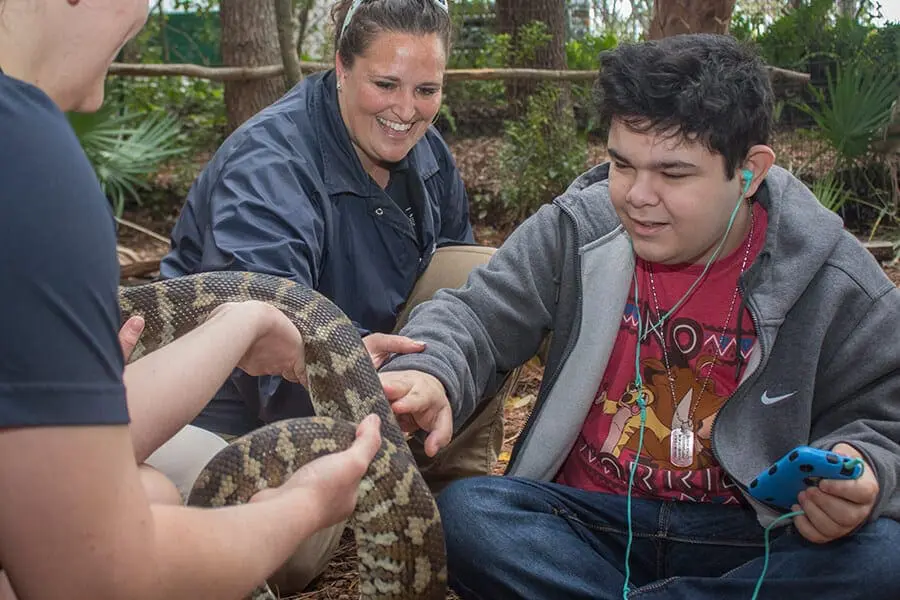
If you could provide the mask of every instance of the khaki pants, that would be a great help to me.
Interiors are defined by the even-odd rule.
[[[452,481],[473,476],[489,474],[498,457],[503,441],[503,409],[505,400],[518,381],[520,369],[516,369],[508,375],[502,385],[459,429],[449,444],[434,457],[426,457],[422,443],[416,438],[410,438],[409,445],[426,482],[436,496]],[[174,482],[185,498],[200,471],[216,452],[227,445],[228,436],[220,436],[193,426],[187,426],[147,459],[147,464],[160,470]],[[417,282],[399,316],[395,332],[399,332],[414,307],[431,298],[438,289],[462,287],[474,267],[487,263],[495,249],[479,246],[453,246],[437,249],[430,265]],[[346,523],[340,524],[321,530],[303,542],[289,560],[270,578],[269,583],[283,593],[301,591],[324,570],[338,546]]]

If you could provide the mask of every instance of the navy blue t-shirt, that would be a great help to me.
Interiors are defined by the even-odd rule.
[[[129,422],[123,379],[124,360],[117,336],[120,322],[117,294],[119,270],[115,249],[115,230],[110,205],[102,193],[93,170],[64,114],[41,90],[0,73],[0,428],[59,425],[123,424]]]

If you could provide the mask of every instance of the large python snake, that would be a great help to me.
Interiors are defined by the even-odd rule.
[[[384,395],[377,373],[354,325],[332,302],[313,290],[279,277],[245,272],[208,272],[118,289],[123,322],[136,313],[145,318],[145,329],[130,359],[134,360],[180,337],[203,322],[219,304],[253,299],[266,302],[280,309],[297,327],[304,341],[309,391],[317,417],[276,421],[235,440],[212,459],[199,476],[186,502],[191,505],[211,507],[244,503],[260,489],[278,486],[302,465],[320,456],[348,448],[355,437],[355,426],[368,414],[375,412],[381,419],[382,445],[361,482],[355,511],[350,518],[357,545],[361,598],[373,600],[445,599],[447,586],[443,533],[436,504],[414,461],[403,434]],[[275,598],[263,581],[251,597]]]

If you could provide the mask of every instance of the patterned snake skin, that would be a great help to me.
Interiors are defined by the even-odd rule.
[[[280,485],[289,475],[314,458],[348,448],[355,437],[355,425],[373,411],[382,419],[382,445],[361,483],[356,509],[350,519],[359,551],[360,598],[375,600],[445,599],[447,586],[443,535],[436,504],[413,460],[402,432],[384,396],[379,379],[354,325],[336,306],[315,291],[278,277],[240,272],[210,272],[120,289],[119,296],[123,322],[136,313],[145,317],[145,330],[130,360],[134,360],[174,340],[203,322],[213,308],[223,303],[251,299],[264,301],[282,310],[298,328],[304,340],[310,394],[317,417],[285,420],[264,426],[236,440],[214,457],[201,473],[188,498],[188,504],[209,507],[245,503],[257,490]],[[253,593],[253,599],[275,598],[264,584]]]

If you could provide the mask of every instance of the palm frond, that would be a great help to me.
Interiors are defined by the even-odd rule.
[[[849,64],[838,68],[833,78],[829,73],[825,92],[810,85],[810,90],[816,101],[814,106],[803,102],[795,105],[810,116],[817,125],[816,134],[837,151],[839,162],[845,164],[863,156],[868,152],[872,142],[890,119],[893,102],[897,99],[900,83],[895,75],[878,72],[873,68],[857,64]]]
[[[91,114],[72,113],[68,115],[71,124],[94,168],[104,193],[110,198],[117,216],[121,216],[125,203],[129,197],[139,202],[138,190],[146,189],[149,179],[164,161],[184,153],[189,148],[180,141],[181,127],[176,119],[164,113],[145,115],[134,113],[116,113],[109,109]]]

